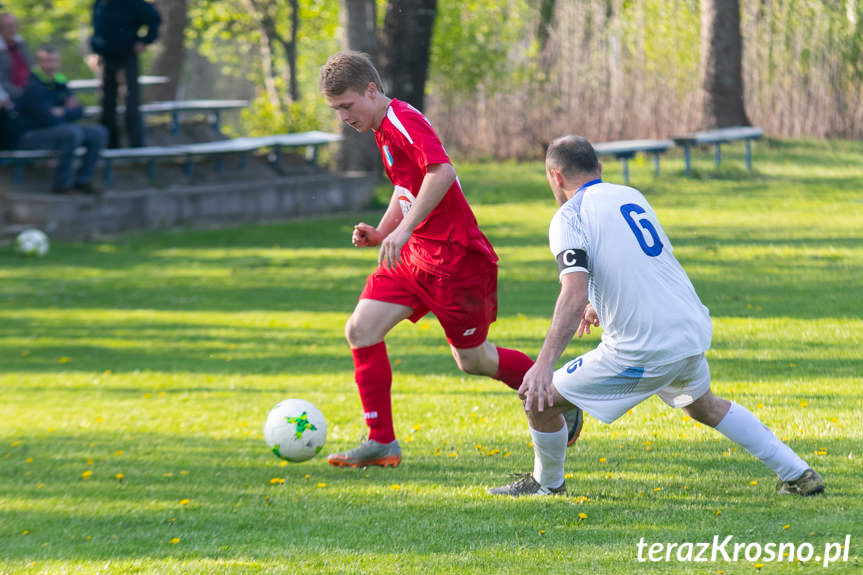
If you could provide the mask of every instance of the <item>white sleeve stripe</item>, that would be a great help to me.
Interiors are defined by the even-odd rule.
[[[406,137],[410,144],[414,144],[413,140],[406,129],[402,123],[396,115],[392,107],[389,107],[387,111],[387,117],[392,124]]]
[[[589,273],[589,270],[583,267],[568,267],[560,271],[559,276],[560,277],[573,272],[580,272]]]

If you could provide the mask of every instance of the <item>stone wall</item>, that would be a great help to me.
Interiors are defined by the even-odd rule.
[[[233,225],[245,222],[260,222],[312,215],[358,211],[368,206],[373,194],[374,182],[369,175],[331,174],[326,173],[285,177],[241,183],[234,182],[217,185],[201,185],[155,190],[124,191],[108,192],[99,197],[77,196],[63,196],[27,193],[5,193],[6,224],[10,227],[37,227],[55,238],[72,239],[88,239],[135,230],[187,227],[213,227]]]

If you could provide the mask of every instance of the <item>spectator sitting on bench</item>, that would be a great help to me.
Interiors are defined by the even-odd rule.
[[[83,117],[83,108],[67,87],[65,78],[60,72],[60,55],[53,46],[46,45],[41,47],[37,54],[38,66],[34,67],[22,97],[17,101],[18,115],[16,126],[19,137],[18,149],[31,150],[57,150],[58,161],[53,183],[53,193],[72,193],[76,190],[94,194],[92,177],[101,152],[107,144],[107,130],[102,126],[75,125],[75,121]],[[82,146],[87,149],[79,170],[74,175],[72,171],[76,150]]]

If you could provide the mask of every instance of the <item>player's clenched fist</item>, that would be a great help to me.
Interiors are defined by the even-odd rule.
[[[380,244],[384,236],[374,227],[368,224],[362,222],[354,226],[352,237],[352,242],[355,247],[367,247],[376,246]]]

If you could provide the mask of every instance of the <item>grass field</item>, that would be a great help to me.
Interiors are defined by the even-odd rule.
[[[0,253],[0,573],[636,573],[863,573],[863,347],[863,143],[767,142],[755,145],[755,176],[743,172],[740,146],[727,147],[722,171],[714,172],[711,154],[698,155],[696,179],[684,179],[679,155],[667,159],[657,180],[648,160],[631,165],[632,180],[650,199],[715,323],[710,359],[714,392],[747,406],[825,476],[829,492],[818,498],[779,498],[769,469],[719,435],[652,398],[609,427],[588,417],[583,436],[566,460],[570,498],[515,500],[492,499],[484,490],[508,481],[507,473],[530,470],[533,457],[522,409],[511,391],[498,382],[459,373],[434,318],[396,328],[387,341],[394,372],[394,419],[406,459],[398,469],[331,469],[322,456],[303,464],[282,465],[265,447],[260,427],[269,408],[282,398],[301,397],[318,404],[331,425],[325,453],[354,446],[364,430],[343,326],[376,255],[348,244],[354,216],[221,230],[145,234],[107,243],[56,243],[47,259],[28,260]],[[547,248],[547,226],[554,207],[540,164],[459,165],[460,176],[479,221],[500,254],[500,317],[490,333],[493,342],[537,354],[557,294],[556,267]],[[706,542],[732,535],[735,542],[811,544],[819,557],[827,542],[842,542],[851,534],[848,562],[749,561],[637,562],[637,542]],[[599,342],[596,335],[571,343],[566,356],[581,354]],[[620,165],[609,160],[605,179],[620,181]],[[375,224],[380,213],[362,216]]]

